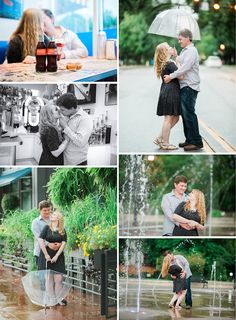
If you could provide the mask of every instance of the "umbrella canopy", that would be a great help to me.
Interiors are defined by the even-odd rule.
[[[193,36],[193,40],[200,40],[201,38],[198,24],[194,17],[183,9],[170,9],[162,12],[158,14],[152,23],[148,31],[148,33],[177,38],[180,30],[184,29],[188,29],[192,32]]]
[[[22,281],[24,289],[32,303],[44,307],[48,306],[48,307],[57,305],[59,302],[67,296],[71,287],[71,282],[67,275],[56,272],[52,270],[42,270],[38,271],[34,271],[30,272],[22,278]],[[59,280],[60,284],[55,291],[55,279]]]

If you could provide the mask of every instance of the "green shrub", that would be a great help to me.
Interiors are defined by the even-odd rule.
[[[3,199],[2,197],[1,205],[5,215],[9,212],[17,209],[18,207],[19,209],[19,203],[20,205],[19,199],[15,194],[9,193],[8,194],[4,194]]]
[[[219,210],[214,209],[213,211],[212,209],[212,217],[222,217],[222,212]]]

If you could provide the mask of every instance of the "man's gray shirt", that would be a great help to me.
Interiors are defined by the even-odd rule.
[[[175,210],[180,203],[186,200],[186,196],[185,192],[180,200],[175,194],[174,190],[171,190],[173,191],[169,193],[164,195],[162,199],[161,207],[164,213],[163,233],[163,235],[172,235],[175,224],[173,220],[173,215]]]
[[[192,277],[192,274],[190,268],[189,263],[185,257],[181,255],[174,255],[174,263],[176,263],[180,265],[183,269],[186,274],[186,279],[190,277],[191,275]]]
[[[194,45],[191,42],[191,44],[184,48],[181,52],[179,57],[181,66],[174,72],[170,74],[171,79],[173,79],[183,75],[184,79],[183,80],[179,80],[181,90],[184,87],[188,86],[193,89],[197,91],[200,91],[200,86],[199,65],[199,57],[198,52]]]
[[[50,219],[49,218],[47,222],[40,216],[36,218],[35,218],[32,223],[31,229],[34,235],[34,255],[39,257],[39,256],[41,249],[38,240],[41,233],[44,227],[49,224]]]

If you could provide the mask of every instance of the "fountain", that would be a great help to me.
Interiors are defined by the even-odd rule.
[[[131,155],[126,157],[125,166],[125,181],[121,189],[121,199],[120,203],[121,217],[121,234],[126,235],[131,235],[133,230],[138,230],[140,236],[143,234],[142,226],[144,222],[145,214],[146,209],[147,211],[147,188],[146,165],[144,161],[144,157],[141,155]],[[127,205],[127,225],[126,227],[125,208]],[[131,220],[132,212],[134,218],[133,222],[131,227]],[[138,221],[138,215],[140,215],[140,221]]]
[[[150,280],[141,277],[143,261],[143,243],[147,240],[133,239],[126,239],[124,253],[125,275],[123,279],[120,277],[120,309],[119,320],[126,320],[132,319],[139,320],[165,320],[170,319],[170,316],[189,318],[189,311],[184,309],[179,311],[167,309],[172,293],[172,285],[171,281],[160,280],[161,272],[157,279]],[[211,288],[201,288],[197,285],[192,286],[193,303],[194,305],[191,311],[191,319],[197,318],[213,320],[217,318],[224,319],[234,319],[234,302],[232,298],[232,290],[222,287],[222,283],[217,281],[222,280],[222,275],[217,275],[217,262],[214,261],[211,268],[210,279]],[[195,240],[186,239],[178,244],[172,251],[176,254],[180,254],[183,249],[189,248],[192,253],[196,253],[195,244]],[[131,278],[135,273],[135,279]]]
[[[140,155],[121,156],[125,158],[124,174],[125,176],[124,181],[120,187],[120,235],[137,236],[137,235],[154,236],[161,235],[162,231],[162,224],[163,218],[161,206],[161,201],[164,194],[171,191],[173,180],[176,175],[186,175],[188,179],[188,191],[194,188],[202,190],[205,194],[207,214],[207,220],[205,226],[205,230],[201,233],[208,236],[225,234],[235,235],[235,229],[229,219],[220,228],[218,219],[213,219],[214,203],[217,204],[227,195],[227,191],[235,177],[235,170],[226,172],[225,180],[218,184],[214,179],[214,168],[219,165],[217,156],[210,155],[205,157],[199,156],[189,156],[189,161],[184,163],[178,167],[173,163],[173,171],[171,172],[169,162],[166,163],[170,174],[163,179],[161,184],[154,182],[155,197],[152,194],[152,177],[149,172],[160,165],[162,170],[165,170],[165,156],[161,156],[155,157],[155,161],[147,162],[148,157]],[[151,190],[149,196],[147,189]],[[161,159],[159,163],[157,159]],[[148,167],[145,163],[149,163]]]

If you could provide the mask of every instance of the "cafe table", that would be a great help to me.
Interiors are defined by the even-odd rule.
[[[64,59],[58,62],[58,71],[53,73],[49,72],[43,73],[36,73],[35,68],[35,64],[15,63],[9,64],[5,63],[0,66],[0,82],[54,82],[89,82],[104,81],[108,78],[117,76],[117,60],[113,60],[99,59],[92,57],[86,57],[88,58],[74,59]],[[79,70],[73,71],[67,70],[66,65],[73,63],[80,63],[83,67]]]

